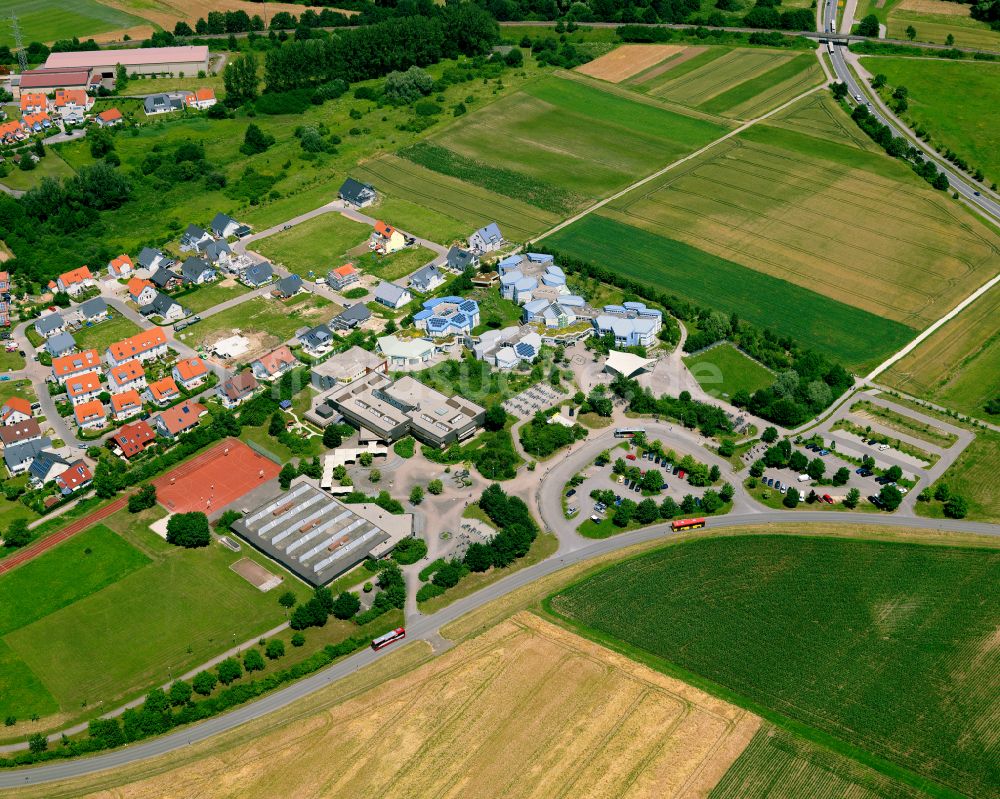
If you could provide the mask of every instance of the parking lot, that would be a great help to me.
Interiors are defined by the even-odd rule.
[[[504,401],[503,406],[507,412],[521,419],[531,419],[538,411],[546,409],[558,402],[566,400],[566,396],[551,386],[539,383]]]

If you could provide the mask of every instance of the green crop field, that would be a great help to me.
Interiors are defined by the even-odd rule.
[[[94,0],[72,0],[71,4],[64,0],[9,0],[3,4],[4,23],[0,27],[0,45],[15,46],[13,32],[10,23],[10,12],[16,13],[24,42],[36,41],[49,43],[58,39],[86,38],[107,31],[147,24],[147,20],[129,14]]]
[[[853,147],[848,138],[826,141],[788,126],[795,113],[783,116],[776,124],[762,123],[610,203],[599,213],[658,234],[665,230],[673,238],[727,260],[746,266],[918,330],[935,320],[1000,269],[1000,236],[942,193],[933,190],[904,165],[881,154]],[[808,112],[807,126],[816,123],[816,107],[822,111],[824,100],[802,103],[802,110]]]
[[[977,430],[975,439],[956,459],[934,485],[946,484],[953,493],[963,496],[968,502],[968,518],[1000,524],[1000,434],[989,430]],[[942,508],[939,502],[927,503],[918,502],[915,507],[918,515],[942,517]]]
[[[78,348],[82,350],[92,348],[98,350],[102,355],[109,345],[140,332],[139,326],[129,319],[122,316],[115,316],[91,326],[81,328],[72,334],[77,344]]]
[[[649,90],[652,95],[693,107],[702,107],[715,97],[723,94],[737,86],[769,73],[776,68],[797,58],[792,53],[760,49],[739,48],[730,50],[720,57],[713,58],[695,68],[679,72],[668,70],[664,75],[667,79]],[[723,104],[720,111],[730,106]]]
[[[996,632],[1000,623],[1000,550],[979,549],[854,540],[776,536],[735,536],[699,539],[668,547],[612,566],[566,588],[550,599],[550,609],[610,644],[734,701],[798,723],[828,736],[829,745],[847,752],[851,745],[971,796],[997,796],[1000,791],[1000,762],[996,724],[1000,708],[996,682],[1000,658]]]
[[[350,219],[338,213],[329,213],[312,218],[290,229],[252,243],[250,247],[291,271],[303,277],[325,276],[329,271],[344,262],[346,253],[364,244],[372,232],[369,226]],[[399,224],[393,220],[386,220],[392,224]]]
[[[432,169],[489,189],[493,192],[563,215],[611,192],[723,134],[726,129],[720,124],[675,113],[642,98],[630,99],[628,93],[602,89],[576,79],[550,78],[528,84],[521,90],[461,119],[427,140],[431,144],[400,153]]]
[[[819,63],[813,54],[803,54],[778,64],[764,73],[726,89],[699,106],[702,110],[742,119],[754,118],[790,100],[813,86],[820,84],[824,79]]]
[[[946,44],[948,35],[953,36],[955,46],[980,48],[1000,52],[1000,31],[991,30],[989,24],[974,20],[965,4],[955,5],[942,0],[869,0],[871,8],[864,13],[875,13],[887,27],[887,38],[907,39],[907,28],[911,26],[916,30],[916,41]],[[860,20],[864,15],[859,12],[863,6],[863,1],[855,18]]]
[[[669,59],[675,63],[669,64],[666,69],[660,70],[655,67],[644,71],[625,82],[638,91],[656,94],[662,86],[679,78],[689,74],[732,52],[732,48],[720,46],[686,48],[681,54],[680,58]]]
[[[872,74],[885,74],[891,87],[905,86],[909,90],[907,115],[930,133],[934,144],[949,147],[965,159],[971,166],[981,168],[987,176],[987,184],[1000,180],[1000,107],[995,89],[1000,82],[1000,64],[985,62],[968,63],[935,59],[865,57],[862,63]],[[960,96],[961,102],[954,101]]]
[[[158,508],[136,517],[122,512],[0,579],[0,685],[16,685],[16,692],[0,691],[0,711],[22,719],[34,712],[44,716],[59,711],[68,719],[100,701],[107,707],[197,665],[225,649],[280,623],[285,615],[272,593],[262,593],[229,569],[229,565],[247,553],[234,553],[214,544],[205,549],[187,550],[170,545],[144,526],[164,513]]]
[[[770,371],[729,344],[723,344],[714,347],[698,355],[684,359],[684,363],[698,382],[706,391],[714,396],[729,397],[741,390],[750,393],[770,385],[774,381],[774,377]]]
[[[545,239],[547,245],[571,256],[613,268],[638,283],[684,297],[703,305],[729,313],[735,313],[758,326],[771,328],[816,349],[824,351],[855,367],[877,363],[912,337],[915,331],[903,325],[826,297],[770,275],[750,269],[679,241],[663,237],[604,216],[591,214]]]
[[[777,727],[765,723],[710,793],[709,799],[841,799],[923,799],[928,794],[884,776],[847,758],[805,740]]]
[[[979,418],[991,420],[984,407],[987,400],[1000,396],[1000,328],[997,321],[1000,317],[1000,287],[995,286],[930,336],[919,346],[879,376],[879,381],[913,395]]]

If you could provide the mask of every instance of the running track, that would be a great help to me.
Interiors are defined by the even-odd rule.
[[[83,517],[71,523],[57,532],[39,540],[15,554],[0,560],[0,576],[31,560],[125,507],[127,503],[127,496],[123,496]],[[227,439],[222,441],[214,447],[204,452],[165,474],[164,477],[183,477],[215,457],[217,451],[225,447],[231,441]]]

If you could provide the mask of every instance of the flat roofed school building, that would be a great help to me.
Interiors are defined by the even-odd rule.
[[[336,500],[307,478],[298,478],[289,489],[248,512],[231,527],[237,534],[313,586],[325,585],[342,573],[371,555],[382,556],[399,540],[412,533],[412,515],[395,516],[374,505],[347,505]]]

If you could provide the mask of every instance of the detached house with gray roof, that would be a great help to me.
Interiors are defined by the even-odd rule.
[[[463,272],[468,268],[478,268],[480,262],[478,256],[469,251],[454,245],[449,250],[446,257],[446,263],[449,268],[459,272]]]
[[[365,304],[359,302],[347,308],[329,322],[335,329],[342,330],[352,330],[371,319],[372,313]]]
[[[436,265],[432,264],[428,264],[413,274],[410,279],[410,288],[421,293],[428,293],[434,290],[443,284],[445,280],[444,276]]]
[[[236,234],[237,230],[242,226],[237,221],[225,214],[220,212],[213,219],[210,226],[214,234],[220,238],[225,239]]]
[[[247,285],[253,288],[259,287],[265,285],[271,281],[273,277],[273,271],[271,265],[265,262],[261,261],[252,264],[245,269],[241,276],[241,280]]]
[[[146,317],[158,316],[167,322],[179,319],[185,317],[185,311],[181,304],[168,295],[161,292],[157,292],[156,296],[152,302],[140,308],[140,313]]]
[[[170,260],[164,253],[156,249],[148,247],[144,247],[139,254],[136,262],[139,267],[154,271],[160,267],[169,264]]]
[[[188,251],[196,251],[200,252],[208,243],[214,240],[211,234],[194,224],[190,224],[186,229],[180,240],[180,250],[185,252]]]
[[[34,324],[35,331],[42,337],[47,339],[65,331],[65,321],[59,313],[51,313],[46,315],[39,317]]]
[[[107,318],[109,314],[109,309],[104,299],[99,296],[83,302],[79,309],[80,316],[83,321],[93,323]]]
[[[203,256],[209,263],[219,265],[228,263],[232,257],[232,253],[231,249],[226,241],[221,239],[216,241],[212,241],[204,245],[201,252]]]
[[[189,257],[184,262],[181,269],[181,275],[184,283],[189,284],[200,285],[214,280],[216,276],[216,270],[207,262],[201,258],[197,257]]]
[[[70,333],[65,332],[61,332],[52,336],[46,341],[45,348],[48,353],[54,358],[68,354],[76,350],[76,342],[74,338]]]
[[[326,353],[331,349],[336,339],[332,331],[324,324],[320,324],[313,328],[305,330],[298,335],[298,339],[304,350],[307,354],[313,357],[317,357]]]
[[[289,299],[305,289],[302,278],[299,275],[293,274],[277,281],[273,294],[277,297],[283,299]]]
[[[357,208],[364,208],[374,204],[377,199],[377,193],[371,185],[360,182],[352,178],[347,178],[338,191],[338,197],[346,203]]]
[[[375,288],[374,295],[375,300],[388,307],[395,309],[401,308],[412,301],[412,296],[407,289],[396,284],[387,281],[383,281]]]
[[[165,290],[170,290],[179,287],[182,282],[181,277],[165,268],[161,267],[151,275],[150,279],[153,284],[159,288]]]
[[[498,250],[505,244],[505,240],[497,224],[493,222],[475,232],[469,237],[469,243],[471,251],[478,255],[489,253]]]

